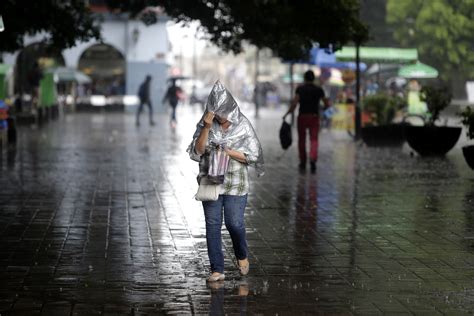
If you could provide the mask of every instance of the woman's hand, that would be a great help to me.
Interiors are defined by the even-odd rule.
[[[200,155],[204,154],[206,145],[208,140],[209,132],[212,126],[212,123],[215,115],[213,112],[210,112],[206,113],[203,120],[204,122],[204,128],[202,128],[201,132],[196,142],[195,148],[195,152],[199,155]]]
[[[245,154],[235,150],[233,150],[227,147],[225,147],[224,150],[230,158],[234,159],[242,163],[247,163],[247,160]]]
[[[212,123],[215,116],[215,113],[213,112],[208,112],[204,117],[204,127],[210,129],[212,127]]]

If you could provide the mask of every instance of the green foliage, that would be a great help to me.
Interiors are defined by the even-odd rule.
[[[444,79],[455,82],[464,89],[463,81],[467,78],[474,76],[474,0],[387,0],[387,23],[394,28],[394,37],[403,47],[417,47],[419,51],[421,60],[437,68]]]
[[[376,125],[386,125],[390,124],[393,120],[395,116],[396,112],[400,110],[406,106],[406,102],[403,98],[396,96],[389,96],[385,94],[379,93],[378,94],[366,96],[363,100],[363,106],[364,110],[373,114],[375,118]]]
[[[93,38],[100,39],[100,30],[84,1],[68,1],[46,0],[37,1],[23,0],[2,0],[0,3],[0,12],[4,20],[5,30],[0,33],[0,52],[12,52],[23,47],[23,40],[25,35],[33,35],[39,32],[48,32],[50,35],[45,44],[49,44],[56,49],[62,49],[74,46],[77,40],[81,41],[85,41]]]
[[[358,0],[318,0],[296,1],[264,0],[224,0],[218,1],[204,0],[194,1],[191,6],[188,0],[106,0],[109,6],[137,15],[147,5],[158,5],[164,7],[167,14],[177,21],[186,21],[199,20],[210,41],[226,51],[240,52],[242,48],[241,42],[245,40],[261,48],[266,47],[271,49],[276,55],[285,59],[298,59],[305,58],[310,49],[316,41],[323,47],[327,47],[331,43],[336,49],[351,41],[364,42],[368,37],[367,27],[359,20],[358,12],[359,6]]]
[[[392,37],[393,32],[392,28],[387,24],[386,19],[386,8],[387,0],[360,0],[360,17],[363,22],[367,24],[369,29],[370,37],[368,41],[364,46],[385,47],[391,47],[398,46],[397,41]]]
[[[431,85],[433,86],[423,86],[420,92],[420,99],[425,102],[426,102],[430,115],[428,119],[428,124],[433,126],[435,122],[439,117],[440,113],[451,103],[452,95],[448,87],[444,85],[438,86]]]
[[[130,13],[132,17],[139,15],[150,23],[157,20],[152,17],[153,10],[142,11],[151,6],[160,6],[164,8],[167,15],[177,21],[189,22],[193,20],[199,20],[203,29],[207,32],[209,40],[224,50],[239,53],[242,49],[242,41],[247,41],[261,48],[266,47],[271,49],[276,55],[285,59],[304,59],[315,42],[326,48],[331,44],[336,49],[351,41],[361,43],[368,39],[367,27],[359,20],[359,0],[318,0],[296,1],[262,0],[198,0],[190,2],[189,0],[105,0],[108,6],[116,13]],[[0,4],[0,10],[5,22],[5,31],[0,34],[0,51],[13,51],[22,47],[24,35],[43,31],[51,34],[49,41],[53,47],[60,49],[73,46],[77,40],[82,41],[100,37],[99,26],[94,24],[94,17],[89,11],[85,0],[68,1],[46,0],[37,1],[21,0],[2,0]]]
[[[462,118],[462,124],[467,128],[467,132],[466,134],[469,139],[474,139],[474,111],[468,106],[459,114]]]

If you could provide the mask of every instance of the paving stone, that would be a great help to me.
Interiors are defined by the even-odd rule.
[[[18,315],[109,315],[216,314],[375,315],[385,314],[448,315],[468,315],[474,313],[474,172],[467,167],[458,146],[444,158],[421,158],[410,155],[410,148],[370,148],[355,142],[344,132],[322,130],[320,137],[320,153],[317,174],[299,172],[296,143],[283,156],[277,140],[283,108],[263,109],[259,120],[251,117],[252,109],[243,107],[253,122],[264,149],[267,171],[264,177],[257,179],[251,170],[251,190],[245,216],[251,266],[251,273],[245,279],[239,276],[229,236],[223,227],[226,279],[221,285],[207,285],[205,281],[209,269],[202,206],[195,200],[197,165],[185,153],[200,114],[196,108],[180,107],[177,129],[170,129],[167,114],[157,114],[155,127],[136,127],[131,113],[73,113],[40,128],[19,130],[18,146],[0,157],[0,313]]]

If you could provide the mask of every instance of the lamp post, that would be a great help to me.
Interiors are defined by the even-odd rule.
[[[361,119],[360,98],[360,44],[358,41],[355,43],[356,49],[356,90],[355,117],[355,140],[359,140],[361,136]]]
[[[180,75],[183,75],[184,77],[184,64],[183,47],[183,43],[188,37],[188,35],[186,34],[184,35],[183,35],[181,40],[180,47],[180,59],[179,61]]]
[[[191,105],[196,99],[196,90],[197,70],[197,60],[196,51],[197,31],[196,29],[193,40],[193,47],[192,66],[192,80],[193,84],[192,86],[191,101]]]
[[[255,112],[255,117],[257,118],[259,117],[260,95],[260,86],[258,85],[259,71],[259,61],[260,57],[259,55],[260,51],[259,47],[256,47],[255,60],[255,65],[254,84],[255,85],[254,92]]]
[[[196,50],[196,46],[197,38],[196,40],[197,33],[197,31],[194,35],[193,44],[193,49],[192,66],[192,71],[193,79],[195,80],[197,76],[197,61]]]

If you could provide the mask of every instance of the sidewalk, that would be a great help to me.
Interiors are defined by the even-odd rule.
[[[38,130],[19,129],[18,148],[5,154],[0,162],[0,315],[95,315],[222,314],[303,315],[326,314],[359,315],[396,313],[434,315],[468,315],[474,313],[474,172],[468,168],[458,146],[445,158],[421,158],[411,155],[407,145],[402,149],[367,148],[353,141],[343,132],[322,132],[317,174],[299,173],[296,143],[283,156],[277,140],[282,111],[262,110],[258,121],[247,111],[264,146],[267,174],[260,179],[252,178],[246,218],[251,267],[249,277],[240,277],[233,258],[230,236],[224,233],[226,281],[211,287],[207,286],[208,264],[202,206],[192,198],[196,190],[197,163],[190,160],[186,152],[200,114],[187,107],[179,108],[177,129],[169,129],[168,115],[157,115],[157,126],[149,127],[144,115],[140,129],[135,128],[133,114],[71,114]]]

